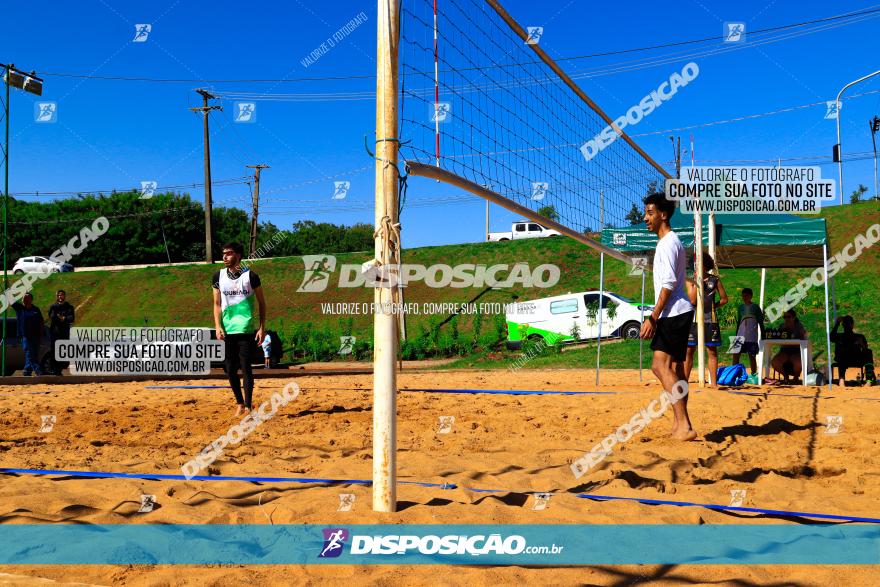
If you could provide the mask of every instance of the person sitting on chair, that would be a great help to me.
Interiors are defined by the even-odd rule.
[[[865,367],[865,379],[873,384],[876,378],[873,367],[873,354],[864,335],[854,332],[854,320],[852,316],[846,315],[837,318],[830,337],[835,346],[835,362],[838,367],[839,381],[841,386],[845,385],[846,370],[851,367]],[[843,323],[844,333],[838,333],[838,328]]]
[[[787,346],[783,346],[780,350],[773,358],[771,362],[773,369],[783,375],[783,383],[789,383],[789,377],[796,378],[800,377],[802,367],[799,347]],[[789,309],[783,314],[784,322],[780,329],[783,333],[787,333],[786,339],[806,340],[808,335],[793,309]]]

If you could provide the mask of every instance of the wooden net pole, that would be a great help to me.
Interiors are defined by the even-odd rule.
[[[398,59],[399,25],[398,0],[378,0],[377,23],[377,74],[376,101],[375,250],[376,258],[384,267],[399,263],[398,176]],[[373,511],[396,512],[396,363],[398,344],[397,320],[390,306],[399,300],[394,286],[375,288],[373,387]]]

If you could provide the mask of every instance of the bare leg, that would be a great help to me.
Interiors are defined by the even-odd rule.
[[[751,372],[752,375],[756,374],[758,371],[756,356],[756,355],[749,354],[749,357]]]
[[[733,353],[732,356],[732,365],[735,365],[740,363],[740,357],[741,353]]]
[[[686,359],[684,365],[684,380],[689,381],[692,370],[693,362],[694,355],[696,347],[688,347],[687,352]]]
[[[708,353],[708,359],[710,375],[710,381],[709,386],[714,388],[717,384],[716,377],[717,377],[718,361],[717,347],[707,347]]]
[[[678,381],[685,379],[684,362],[674,362],[670,354],[660,351],[654,351],[652,366],[652,371],[659,379],[665,391],[671,392]],[[687,407],[687,396],[673,404],[673,420],[672,437],[681,440],[691,440],[697,437],[690,422]]]

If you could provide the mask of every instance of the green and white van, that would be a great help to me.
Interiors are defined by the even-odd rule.
[[[618,294],[606,291],[603,295],[600,309],[600,291],[587,291],[556,296],[512,304],[507,308],[506,319],[508,333],[507,348],[514,350],[519,349],[524,340],[541,340],[550,345],[598,338],[600,319],[602,338],[638,338],[641,326],[641,311],[638,303]],[[646,304],[643,308],[646,316],[654,307]]]

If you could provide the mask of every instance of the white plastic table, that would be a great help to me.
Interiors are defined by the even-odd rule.
[[[770,347],[775,346],[798,346],[800,349],[801,360],[802,382],[806,387],[806,377],[808,372],[813,369],[812,360],[811,344],[809,340],[793,339],[764,339],[759,342],[759,351],[757,359],[761,367],[761,381],[770,376],[769,373],[771,358]]]

